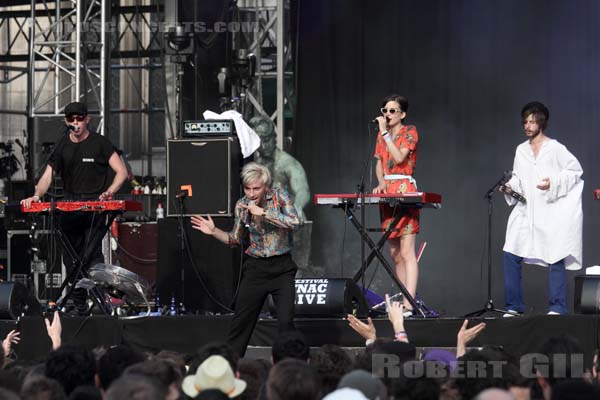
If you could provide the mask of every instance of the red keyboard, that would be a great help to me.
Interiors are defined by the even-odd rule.
[[[55,210],[62,212],[93,212],[116,211],[143,211],[142,203],[137,201],[117,200],[110,200],[108,201],[59,201],[55,203]],[[21,204],[21,211],[27,213],[42,213],[49,212],[51,207],[51,202],[33,202],[30,208],[26,208]]]
[[[401,194],[365,194],[365,204],[381,204],[415,206],[437,208],[441,208],[442,196],[436,193],[418,192],[408,192]],[[318,205],[329,205],[340,206],[345,204],[354,203],[360,204],[362,199],[355,193],[351,194],[314,194],[314,203]]]

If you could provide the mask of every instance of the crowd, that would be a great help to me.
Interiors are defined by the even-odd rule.
[[[195,354],[186,355],[168,351],[150,354],[122,345],[93,350],[61,342],[62,327],[59,313],[55,313],[51,321],[46,319],[46,327],[53,349],[44,360],[34,363],[14,360],[14,346],[20,339],[18,331],[10,331],[2,343],[4,364],[0,376],[0,399],[47,400],[72,399],[95,399],[118,400],[124,399],[173,400],[188,398],[210,400],[227,399],[308,400],[463,399],[496,400],[511,399],[582,400],[600,398],[599,379],[600,361],[594,356],[594,365],[584,369],[582,347],[570,336],[551,337],[535,351],[535,357],[519,360],[499,347],[468,348],[468,344],[486,327],[484,322],[470,327],[466,319],[457,334],[456,352],[435,348],[419,354],[404,329],[403,304],[387,300],[389,319],[395,333],[394,339],[378,337],[371,319],[364,322],[349,314],[348,321],[351,327],[366,340],[366,348],[351,352],[335,345],[326,345],[311,350],[302,334],[297,331],[281,333],[272,345],[271,360],[240,358],[230,346],[224,343],[208,343],[199,348]]]

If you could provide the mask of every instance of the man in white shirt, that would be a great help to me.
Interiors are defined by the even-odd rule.
[[[504,316],[511,316],[524,312],[521,282],[521,262],[549,267],[549,315],[564,314],[568,313],[567,300],[566,269],[573,270],[580,269],[582,260],[582,226],[583,218],[582,207],[583,171],[579,162],[562,144],[544,134],[549,117],[548,109],[542,103],[532,102],[523,107],[521,114],[525,134],[528,140],[520,144],[516,149],[512,177],[506,185],[501,187],[509,205],[515,205],[509,217],[504,248],[504,273],[506,310],[510,311]],[[524,201],[520,201],[509,195],[513,191],[524,196]]]

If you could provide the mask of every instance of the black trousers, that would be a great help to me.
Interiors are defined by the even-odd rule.
[[[79,257],[83,257],[84,253],[91,251],[90,244],[91,238],[101,234],[104,229],[104,220],[105,216],[91,212],[76,212],[62,214],[60,223],[67,238],[73,247]],[[75,289],[72,293],[71,297],[76,307],[82,314],[88,311],[86,301],[88,292],[84,289]],[[86,270],[90,267],[98,263],[104,263],[104,258],[102,252],[102,247],[98,246],[91,256],[89,264],[83,266]],[[73,259],[66,250],[63,249],[63,261],[69,274],[74,267]],[[80,279],[75,279],[74,284]]]
[[[294,278],[297,270],[297,266],[289,254],[264,258],[248,258],[243,265],[243,272],[233,318],[230,327],[228,342],[239,355],[243,357],[266,297],[271,294],[276,308],[279,332],[294,330],[293,318],[294,314],[295,284]]]

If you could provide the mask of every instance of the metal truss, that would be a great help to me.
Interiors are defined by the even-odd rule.
[[[293,53],[290,30],[290,9],[289,0],[238,0],[240,30],[232,33],[233,49],[245,48],[256,56],[256,76],[251,86],[242,93],[254,108],[257,113],[270,117],[276,124],[278,146],[283,149],[283,141],[285,133],[285,116],[293,117],[295,89],[294,91]],[[267,80],[276,80],[276,106],[274,110],[265,110],[264,86]],[[244,30],[244,22],[250,22],[254,29]]]
[[[105,117],[107,62],[107,40],[108,0],[68,0],[51,4],[45,0],[41,5],[36,5],[36,0],[31,0],[31,15],[29,49],[29,75],[30,79],[29,96],[29,113],[30,117],[45,116],[59,116],[63,114],[65,105],[73,101],[83,101],[94,104],[98,111],[92,112],[99,118],[97,130],[103,134]],[[37,69],[44,71],[38,79]]]

